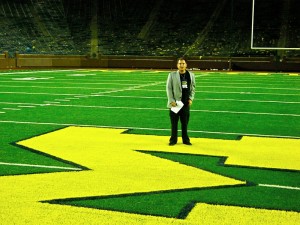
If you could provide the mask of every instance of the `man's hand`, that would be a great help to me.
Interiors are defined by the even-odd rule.
[[[172,102],[169,104],[173,107],[176,107],[177,103],[176,105],[176,102]]]
[[[192,104],[192,100],[190,99],[188,101],[190,107]]]

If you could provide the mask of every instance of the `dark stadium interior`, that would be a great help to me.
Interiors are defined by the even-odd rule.
[[[175,56],[179,55],[194,56],[273,56],[277,54],[277,50],[251,49],[251,26],[252,0],[150,0],[144,1],[134,0],[0,0],[0,24],[1,28],[0,35],[0,52],[7,51],[11,57],[17,52],[25,54],[91,55],[89,54],[110,55],[163,56]],[[297,0],[269,0],[265,1],[256,1],[256,5],[253,44],[259,47],[271,47],[300,48],[300,15],[297,6]],[[299,50],[283,50],[281,56],[285,57],[299,57]]]

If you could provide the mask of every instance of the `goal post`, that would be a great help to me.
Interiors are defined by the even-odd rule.
[[[300,50],[300,48],[298,47],[278,47],[262,46],[255,46],[254,43],[254,38],[255,32],[254,34],[255,20],[255,0],[252,0],[252,15],[251,32],[251,49],[269,50]]]

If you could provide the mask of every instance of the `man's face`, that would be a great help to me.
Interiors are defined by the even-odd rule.
[[[187,65],[185,61],[186,60],[179,60],[177,64],[177,66],[178,70],[184,72],[186,69]]]

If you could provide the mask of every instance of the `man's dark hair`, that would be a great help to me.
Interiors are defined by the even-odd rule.
[[[187,62],[185,58],[184,57],[180,57],[177,59],[177,63],[182,60],[185,60],[183,61]]]

